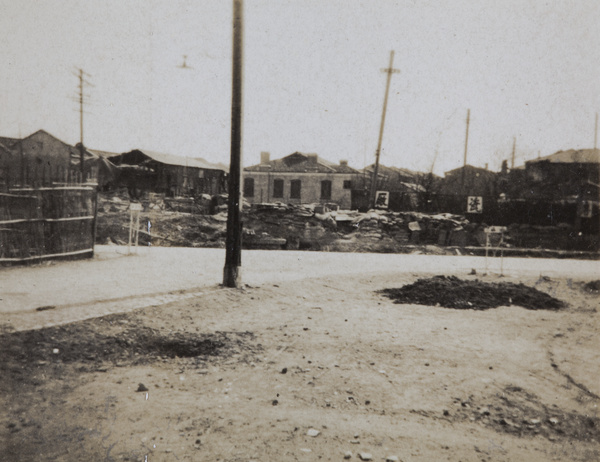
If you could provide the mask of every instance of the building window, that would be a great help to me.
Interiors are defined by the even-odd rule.
[[[352,189],[352,181],[350,180],[344,180],[343,184],[343,188],[346,189]]]
[[[254,179],[252,178],[244,178],[244,197],[254,197]]]
[[[321,182],[321,199],[331,200],[332,185],[332,182],[329,180],[324,180],[322,181]]]
[[[301,180],[291,180],[290,198],[293,199],[300,199],[301,197]]]
[[[275,179],[273,183],[273,197],[276,198],[283,198],[284,190],[284,180],[280,179]]]

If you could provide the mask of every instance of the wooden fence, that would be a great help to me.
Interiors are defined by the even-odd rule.
[[[0,263],[11,263],[62,257],[93,257],[97,209],[97,186],[73,186],[12,189],[5,193],[0,193]]]

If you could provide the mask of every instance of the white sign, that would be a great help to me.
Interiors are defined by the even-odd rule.
[[[138,203],[130,203],[130,210],[133,211],[142,211],[143,207],[142,208],[142,204]]]
[[[375,204],[375,208],[380,208],[387,209],[389,205],[389,191],[376,191]]]
[[[507,232],[507,227],[499,226],[493,226],[486,228],[484,231],[487,233],[497,234],[501,234]]]
[[[483,200],[482,196],[468,196],[467,201],[467,213],[482,213],[483,209]]]

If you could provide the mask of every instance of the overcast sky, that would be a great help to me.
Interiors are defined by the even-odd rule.
[[[316,153],[334,163],[346,158],[352,167],[361,168],[374,161],[382,109],[390,50],[395,50],[394,67],[402,71],[392,77],[381,159],[382,164],[428,171],[435,161],[434,171],[439,174],[463,164],[467,109],[471,114],[467,163],[498,170],[502,159],[510,159],[514,136],[517,149],[516,164],[563,149],[593,148],[595,115],[600,109],[600,3],[596,0],[376,0],[245,0],[243,157],[246,166],[258,163],[261,151],[268,151],[274,159],[296,152]],[[232,4],[231,0],[96,0],[0,0],[0,136],[20,137],[42,128],[72,145],[79,141],[78,68],[89,73],[84,120],[84,144],[91,148],[116,152],[142,148],[179,155],[196,156],[215,162],[229,163],[231,92]],[[187,54],[187,70],[179,67]]]

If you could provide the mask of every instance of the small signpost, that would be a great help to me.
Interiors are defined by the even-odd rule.
[[[130,255],[131,251],[132,240],[136,241],[135,242],[136,252],[138,246],[139,234],[140,212],[142,211],[142,205],[139,203],[130,203],[130,222],[129,231],[128,252]],[[135,222],[135,228],[134,225],[134,220]]]
[[[500,273],[503,277],[503,254],[502,245],[504,241],[504,235],[507,231],[507,227],[499,226],[490,226],[484,230],[486,237],[485,267],[486,274],[488,269],[488,252],[491,247],[491,243],[492,239],[496,245],[493,247],[500,247]],[[494,251],[494,257],[496,254]]]

